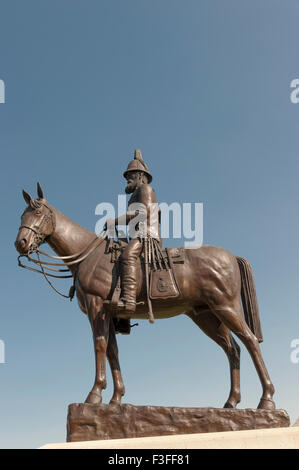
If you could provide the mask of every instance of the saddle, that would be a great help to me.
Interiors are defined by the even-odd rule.
[[[143,240],[144,246],[140,258],[145,267],[144,271],[146,277],[147,301],[149,305],[153,299],[162,301],[180,296],[180,290],[176,278],[174,264],[184,264],[185,260],[185,252],[184,248],[166,248],[162,250],[159,241],[152,238],[148,238]],[[127,238],[123,237],[118,237],[117,242],[113,239],[109,239],[106,246],[105,253],[110,255],[110,262],[115,264],[115,268],[116,276],[111,290],[109,303],[111,309],[115,315],[113,319],[116,333],[129,334],[131,329],[134,325],[130,326],[130,321],[117,318],[117,306],[121,293],[121,255],[128,242]],[[145,304],[145,302],[140,302],[140,303]]]

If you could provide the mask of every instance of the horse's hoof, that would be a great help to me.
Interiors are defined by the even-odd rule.
[[[102,396],[95,392],[90,392],[88,396],[85,401],[85,403],[92,404],[101,404],[102,402]]]
[[[261,398],[257,409],[273,410],[277,409],[276,408],[274,401],[271,399],[269,399]]]
[[[121,399],[111,399],[109,403],[109,404],[114,405],[114,404],[119,405],[121,404]]]
[[[232,403],[227,402],[226,402],[223,408],[229,408],[233,409],[236,407],[231,404]]]

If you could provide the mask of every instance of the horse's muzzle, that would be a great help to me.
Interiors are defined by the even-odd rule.
[[[18,252],[22,255],[27,253],[28,249],[26,248],[27,244],[27,240],[24,238],[20,239],[17,239],[15,242],[15,247]]]

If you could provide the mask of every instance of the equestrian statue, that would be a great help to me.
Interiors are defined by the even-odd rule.
[[[225,408],[235,408],[240,401],[240,349],[232,333],[245,345],[253,361],[262,386],[262,395],[258,405],[260,409],[275,410],[273,398],[274,389],[262,356],[259,343],[263,341],[254,280],[251,266],[248,261],[220,247],[203,245],[198,248],[163,248],[160,233],[160,214],[155,193],[151,185],[152,176],[142,157],[140,150],[136,150],[134,157],[123,174],[127,181],[126,193],[131,195],[126,214],[115,219],[108,219],[102,235],[97,235],[72,221],[48,202],[38,182],[36,199],[23,190],[23,196],[27,205],[21,217],[21,222],[15,243],[19,256],[19,265],[42,273],[51,286],[62,295],[53,285],[49,278],[70,277],[74,281],[69,294],[63,296],[71,298],[76,294],[80,309],[88,316],[93,334],[95,357],[95,379],[94,384],[86,399],[86,403],[102,404],[102,390],[106,388],[106,357],[111,369],[114,387],[111,403],[120,403],[125,391],[119,363],[116,333],[129,334],[132,327],[130,321],[137,319],[151,321],[169,318],[182,314],[186,315],[205,333],[223,349],[229,361],[231,384],[229,395],[224,405]],[[124,235],[115,239],[110,232],[119,225],[129,225],[129,240]],[[39,246],[46,242],[57,255],[52,255],[42,251]],[[23,265],[23,258],[34,264],[36,268]],[[41,255],[49,257],[51,261],[41,260]]]

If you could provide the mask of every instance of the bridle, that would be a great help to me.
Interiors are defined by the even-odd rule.
[[[43,218],[38,228],[36,229],[26,225],[22,225],[19,227],[19,231],[23,228],[31,230],[34,234],[33,244],[31,244],[27,254],[19,255],[18,258],[18,265],[23,268],[43,274],[49,285],[60,295],[71,300],[73,299],[75,292],[76,270],[74,274],[62,275],[57,275],[45,272],[45,269],[56,272],[72,272],[69,268],[70,265],[77,265],[85,259],[98,247],[99,247],[106,237],[97,236],[89,245],[79,252],[66,256],[57,256],[51,255],[39,249],[39,245],[45,241],[47,237],[43,232],[43,228],[48,221],[51,220],[53,230],[54,232],[56,226],[54,214],[51,208],[41,201],[31,201],[30,203],[32,207],[37,209],[42,205],[47,208],[48,212]],[[48,277],[52,277],[62,279],[74,277],[73,285],[71,287],[68,295],[63,294],[53,286]],[[25,257],[30,261],[40,266],[41,270],[39,270],[25,265],[19,260],[24,257]],[[52,259],[58,260],[62,261],[60,263],[40,260],[40,254]],[[38,258],[37,260],[32,258],[31,254],[36,254]],[[50,266],[58,267],[58,269],[51,267]],[[61,267],[65,268],[67,269],[61,269]]]
[[[25,228],[30,230],[35,233],[34,237],[34,241],[30,248],[30,250],[35,251],[41,243],[42,244],[45,240],[46,236],[43,232],[42,230],[45,224],[50,220],[51,220],[53,231],[55,230],[55,220],[52,209],[46,205],[46,204],[41,201],[33,201],[33,199],[30,203],[33,208],[37,209],[43,205],[43,206],[47,208],[48,212],[43,218],[41,223],[37,230],[32,227],[26,225],[22,225],[19,227],[19,231],[23,228]]]

